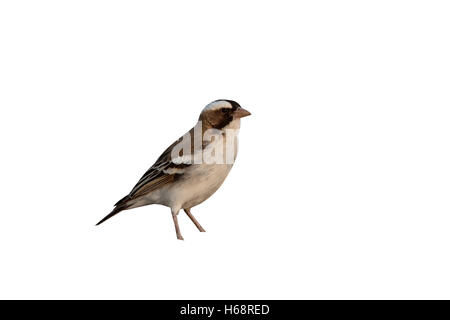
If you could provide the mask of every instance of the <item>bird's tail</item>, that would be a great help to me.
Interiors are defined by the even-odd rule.
[[[130,207],[127,205],[118,205],[120,206],[116,206],[111,213],[110,213],[96,224],[96,226],[100,225],[101,224],[107,220],[114,216],[120,212]]]

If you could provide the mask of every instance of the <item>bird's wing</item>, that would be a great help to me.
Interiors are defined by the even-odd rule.
[[[176,141],[160,156],[156,162],[142,177],[130,193],[115,204],[115,207],[112,212],[105,217],[99,222],[96,224],[98,225],[109,219],[120,212],[129,208],[133,205],[132,200],[136,199],[157,189],[171,182],[175,181],[176,177],[184,172],[184,169],[191,165],[189,164],[174,162],[171,158],[171,151],[173,148],[180,141]]]
[[[178,177],[184,173],[187,167],[191,166],[195,162],[192,160],[196,157],[196,152],[194,146],[194,127],[187,134],[176,141],[164,151],[154,164],[141,178],[129,194],[116,203],[113,211],[101,220],[97,225],[102,223],[118,213],[133,206],[133,200],[147,194],[175,181]],[[187,155],[183,155],[183,148],[175,158],[172,158],[172,152],[177,145],[183,142],[186,137],[190,137],[191,154]],[[208,142],[203,142],[201,151],[210,143]]]
[[[174,162],[171,158],[171,152],[175,145],[179,143],[179,141],[177,141],[169,147],[158,159],[155,163],[141,178],[132,190],[129,195],[129,199],[134,199],[157,189],[161,187],[166,184],[174,181],[177,174],[182,174],[184,170],[189,164],[180,163],[180,164]]]
[[[141,178],[128,195],[119,201],[115,206],[125,206],[129,201],[154,191],[169,183],[173,182],[178,177],[184,173],[186,168],[192,165],[197,154],[197,152],[201,152],[209,145],[210,141],[202,141],[201,150],[196,150],[195,147],[194,134],[195,126],[186,134],[177,140],[165,150],[152,166]],[[172,158],[172,152],[176,146],[183,142],[184,139],[190,139],[190,155],[183,155],[183,149],[181,149],[179,154],[177,154],[175,158]]]
[[[193,144],[192,142],[191,155],[187,156],[183,156],[183,149],[177,158],[172,159],[172,152],[175,146],[181,143],[183,139],[183,136],[166,149],[152,166],[141,178],[129,194],[118,202],[116,206],[120,205],[156,190],[167,184],[172,182],[180,175],[184,173],[185,169],[193,163]],[[187,133],[192,134],[193,129]]]

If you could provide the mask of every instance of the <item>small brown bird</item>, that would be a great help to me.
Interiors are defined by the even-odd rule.
[[[113,211],[100,221],[97,226],[121,211],[152,204],[160,204],[170,208],[174,222],[177,238],[183,240],[180,230],[177,217],[182,208],[201,233],[206,231],[203,228],[191,213],[191,209],[205,201],[216,192],[225,180],[233,165],[237,154],[237,139],[240,126],[240,119],[251,114],[236,102],[231,100],[216,100],[205,107],[201,113],[196,126],[166,149],[156,162],[143,176],[127,196],[117,202]]]

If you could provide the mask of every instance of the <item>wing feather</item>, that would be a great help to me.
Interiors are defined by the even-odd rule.
[[[182,141],[181,137],[165,150],[153,165],[141,178],[132,190],[128,196],[130,200],[139,197],[155,190],[163,186],[168,183],[172,182],[176,179],[177,175],[181,174],[185,171],[183,169],[191,165],[190,164],[184,163],[174,163],[171,158],[171,154],[174,147]]]
[[[181,143],[186,136],[186,135],[177,140],[164,151],[152,166],[141,178],[128,195],[117,203],[121,205],[126,203],[129,201],[149,193],[163,186],[176,180],[176,178],[184,172],[186,168],[192,165],[192,157],[190,156],[184,157],[182,151],[178,158],[172,159],[172,151],[174,147]],[[194,127],[187,133],[193,140]],[[194,154],[194,141],[191,139],[191,154]],[[202,149],[206,146],[207,143],[203,142]]]

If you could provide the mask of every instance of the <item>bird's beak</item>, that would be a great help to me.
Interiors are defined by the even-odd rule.
[[[234,118],[241,118],[246,117],[251,115],[252,114],[248,111],[242,108],[238,108],[234,113]]]

